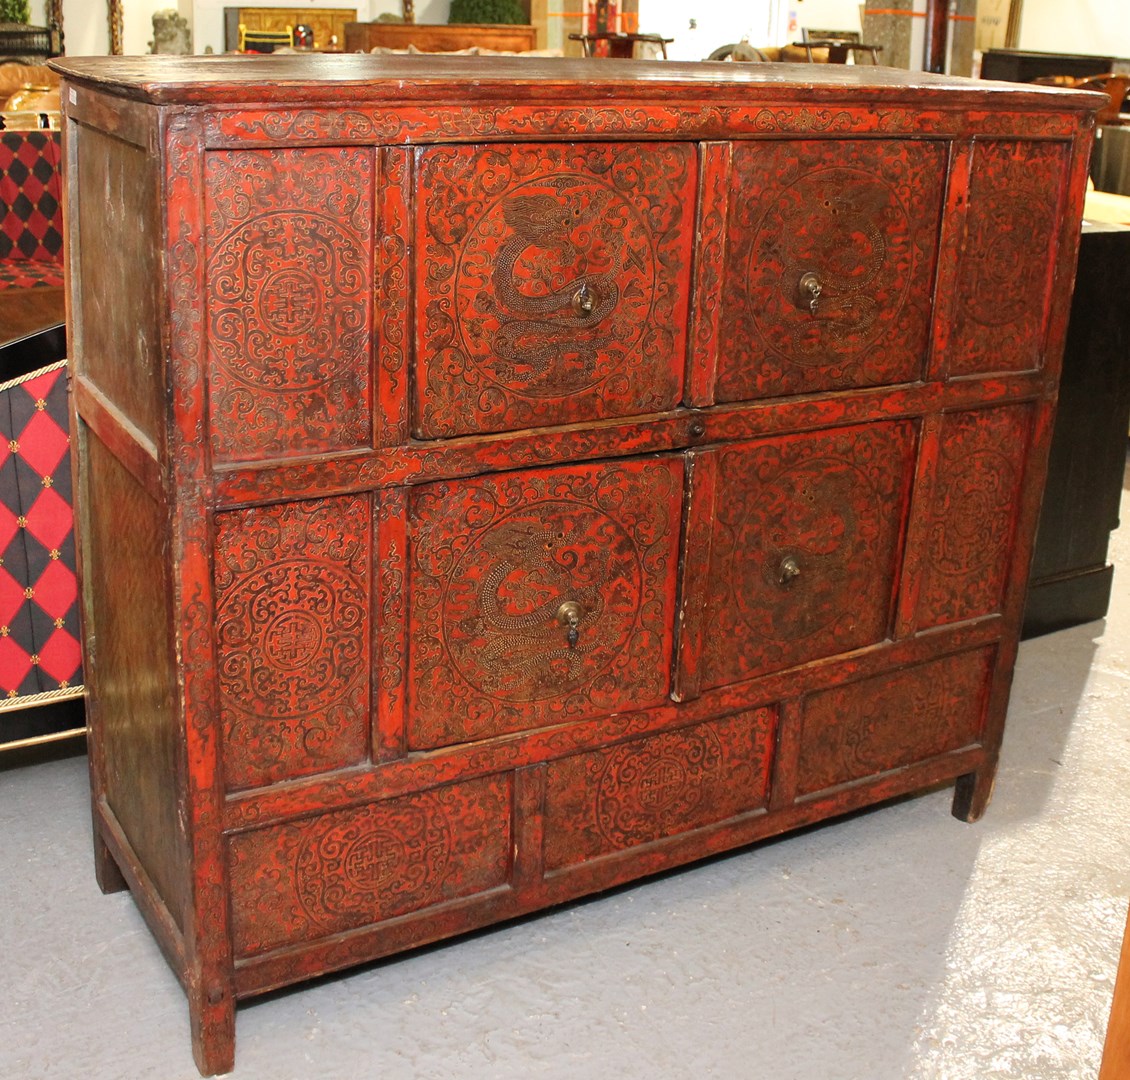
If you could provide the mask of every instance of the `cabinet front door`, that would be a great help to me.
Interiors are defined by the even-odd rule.
[[[898,569],[915,442],[913,424],[897,422],[770,438],[696,454],[684,581],[684,634],[680,649],[680,695],[685,696],[875,643],[887,637]]]
[[[428,485],[412,492],[407,520],[411,536],[408,747],[426,749],[659,705],[668,695],[683,476],[683,460],[675,456],[508,473]]]

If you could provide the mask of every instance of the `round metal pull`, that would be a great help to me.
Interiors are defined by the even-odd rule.
[[[585,613],[581,605],[575,601],[569,600],[561,603],[556,612],[556,620],[562,625],[568,627],[567,640],[570,649],[576,648],[579,638],[579,624]]]
[[[822,284],[817,274],[811,270],[801,276],[798,285],[798,289],[802,304],[807,307],[812,316],[816,316],[823,289]]]
[[[801,575],[801,568],[795,557],[790,555],[783,559],[778,569],[778,580],[781,585],[786,586],[790,585],[795,579]]]
[[[593,292],[586,283],[582,283],[572,298],[572,307],[578,316],[590,316],[596,305],[596,299]]]

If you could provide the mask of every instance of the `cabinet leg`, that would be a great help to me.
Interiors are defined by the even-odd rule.
[[[995,781],[996,767],[995,761],[992,765],[987,765],[977,772],[966,774],[958,778],[956,782],[952,808],[953,816],[963,821],[971,823],[977,821],[982,817],[990,802]]]
[[[118,892],[127,889],[128,885],[119,867],[96,826],[93,835],[94,856],[96,881],[102,893],[107,894]]]
[[[230,986],[217,981],[208,986],[189,989],[189,1001],[193,1056],[202,1077],[231,1072],[234,1067],[235,1037],[235,1005]]]

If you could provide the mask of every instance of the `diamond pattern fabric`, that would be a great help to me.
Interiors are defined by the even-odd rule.
[[[82,680],[71,488],[65,363],[58,363],[0,390],[0,645],[0,697],[12,699],[80,686]]]
[[[53,264],[60,275],[62,260],[60,149],[58,132],[0,132],[0,261],[7,263],[24,261]]]

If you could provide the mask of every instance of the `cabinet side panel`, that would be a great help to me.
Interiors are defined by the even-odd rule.
[[[160,323],[160,258],[161,244],[154,159],[143,150],[84,125],[72,124],[68,137],[78,137],[77,176],[70,178],[71,204],[78,219],[69,232],[73,244],[81,236],[73,262],[78,284],[72,290],[70,351],[77,371],[90,379],[116,408],[157,447],[163,444],[164,391]]]
[[[87,660],[93,672],[95,732],[102,758],[105,798],[121,825],[137,857],[157,887],[174,920],[180,925],[185,904],[187,851],[177,807],[178,738],[174,700],[174,675],[169,654],[166,597],[162,584],[169,555],[166,538],[165,511],[94,436],[86,432],[87,483],[82,495],[91,502],[84,519],[83,555],[89,641],[95,646]]]

